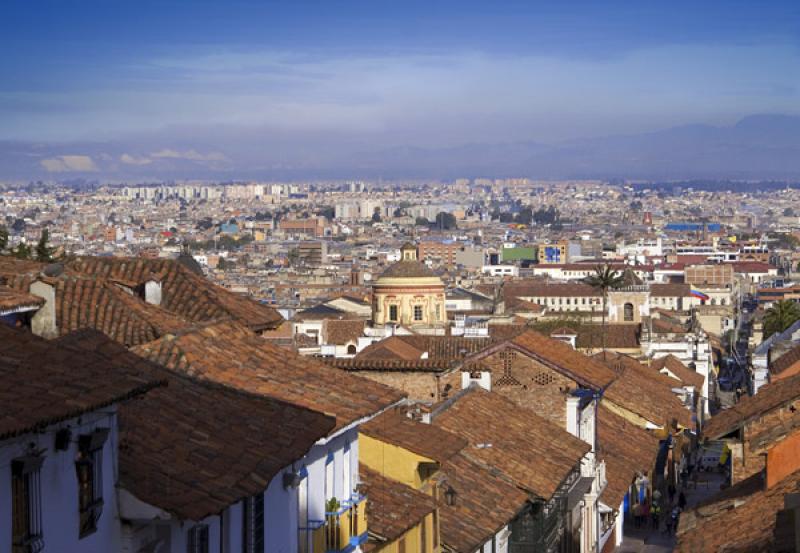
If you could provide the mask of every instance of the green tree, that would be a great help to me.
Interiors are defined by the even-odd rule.
[[[382,221],[381,214],[381,208],[379,207],[375,207],[372,216],[372,222],[374,223],[378,223]]]
[[[529,207],[525,207],[516,214],[515,218],[515,222],[526,225],[530,225],[533,220],[533,210]]]
[[[35,249],[36,260],[43,262],[49,262],[53,261],[53,248],[49,246],[49,230],[45,227],[41,233],[40,238]]]
[[[622,274],[615,270],[608,264],[595,266],[595,273],[586,278],[586,283],[596,289],[601,291],[602,295],[602,347],[604,354],[606,350],[606,319],[608,291],[622,287],[624,282],[624,278]]]
[[[26,243],[22,242],[16,247],[12,250],[11,255],[19,259],[30,259],[31,255],[31,249]]]
[[[429,222],[427,218],[423,217],[417,217],[415,220],[415,225],[418,226],[428,226]]]
[[[793,208],[789,207],[786,207],[783,212],[783,216],[787,217],[791,217],[795,216],[795,214]]]
[[[0,252],[2,252],[7,247],[8,243],[8,232],[5,226],[0,226]]]
[[[768,337],[775,333],[782,332],[788,328],[795,322],[800,319],[800,305],[790,300],[785,300],[774,303],[766,312],[764,318],[764,336]]]
[[[457,221],[454,215],[450,213],[444,212],[439,212],[436,216],[435,222],[435,226],[440,229],[445,230],[452,230],[457,229]]]

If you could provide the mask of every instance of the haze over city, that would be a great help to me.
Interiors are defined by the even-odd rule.
[[[224,179],[283,177],[454,177],[474,173],[547,177],[718,178],[800,178],[800,36],[800,10],[796,2],[510,2],[495,6],[482,2],[122,2],[11,2],[4,5],[0,26],[7,54],[0,62],[0,178],[15,180],[30,178],[158,179],[191,178]]]

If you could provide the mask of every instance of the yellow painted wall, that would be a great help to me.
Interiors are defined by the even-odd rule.
[[[359,439],[359,462],[387,478],[403,483],[415,489],[420,489],[423,483],[417,470],[420,463],[433,463],[431,459],[418,455],[403,448],[360,434]]]
[[[644,429],[647,429],[648,420],[632,412],[627,409],[616,404],[605,398],[602,401],[602,405],[621,417],[638,426]]]
[[[411,528],[397,540],[388,543],[380,547],[376,548],[375,552],[386,553],[400,553],[400,541],[405,540],[404,549],[405,553],[440,553],[441,549],[440,542],[437,538],[438,547],[434,548],[434,538],[433,534],[434,530],[434,515],[431,513],[425,517],[421,523]],[[421,536],[422,532],[421,527],[423,523],[426,525],[424,549],[421,546]]]

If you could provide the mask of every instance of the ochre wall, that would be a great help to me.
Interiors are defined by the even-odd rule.
[[[416,454],[398,446],[386,443],[361,433],[359,439],[359,462],[387,478],[403,483],[415,489],[419,489],[423,485],[418,470],[419,463],[433,463],[433,460]]]

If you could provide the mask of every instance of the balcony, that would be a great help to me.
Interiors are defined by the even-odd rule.
[[[317,521],[309,520],[307,527],[301,528],[299,530],[300,551],[307,553],[324,553],[326,550],[326,528],[325,521]]]
[[[359,545],[365,542],[367,538],[366,497],[357,494],[352,496],[350,500],[342,502],[338,510],[326,513],[324,526],[325,552],[347,553],[353,550]]]

